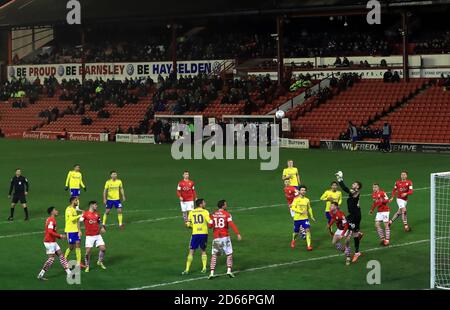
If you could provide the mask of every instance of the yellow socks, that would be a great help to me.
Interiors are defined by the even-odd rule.
[[[297,233],[293,233],[292,238],[292,240],[296,240],[299,234]]]
[[[308,248],[310,245],[311,247],[311,235],[310,231],[307,231],[306,234],[306,240]]]
[[[78,265],[82,264],[81,263],[81,248],[76,248],[75,250],[76,256],[76,260]]]
[[[106,225],[107,218],[107,214],[106,213],[103,215],[103,219],[102,224],[105,225]]]
[[[66,261],[69,255],[70,255],[71,249],[69,248],[67,248],[65,252],[65,253],[64,257],[66,258]]]
[[[193,255],[189,254],[187,258],[186,265],[186,269],[184,270],[189,271],[193,260]]]
[[[123,225],[122,224],[123,218],[123,214],[121,213],[117,215],[118,219],[119,226]]]
[[[206,270],[207,264],[207,254],[202,254],[201,258],[202,260],[202,270]]]

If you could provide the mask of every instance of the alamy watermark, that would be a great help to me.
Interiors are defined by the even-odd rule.
[[[69,25],[81,24],[81,4],[79,1],[75,0],[69,0],[66,5],[66,8],[69,10],[66,16],[66,20]]]
[[[252,160],[261,159],[260,170],[274,170],[278,168],[279,162],[279,125],[274,123],[263,123],[259,124],[253,123],[244,124],[240,123],[230,124],[226,124],[224,128],[216,124],[209,124],[204,127],[202,118],[194,118],[193,133],[187,124],[179,123],[172,124],[172,136],[180,137],[173,142],[171,149],[172,157],[177,160],[184,159],[230,160],[235,159],[250,159]]]
[[[381,3],[377,0],[371,0],[367,2],[366,8],[370,10],[366,16],[366,20],[368,24],[372,25],[377,24],[381,24]]]
[[[375,260],[372,260],[368,261],[366,266],[370,271],[367,273],[366,280],[369,285],[377,285],[381,284],[381,265],[379,261]]]
[[[77,261],[73,260],[72,260],[68,262],[71,273],[67,275],[66,279],[67,283],[67,284],[72,285],[76,284],[79,285],[81,284],[81,269],[79,264],[77,264]]]

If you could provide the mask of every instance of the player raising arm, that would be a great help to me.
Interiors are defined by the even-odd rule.
[[[79,164],[76,164],[71,171],[68,172],[65,184],[65,191],[70,190],[71,197],[79,197],[80,195],[81,188],[83,188],[85,192],[87,189],[83,181],[83,178]]]
[[[188,222],[188,216],[190,211],[194,210],[194,202],[197,196],[195,189],[195,183],[189,179],[189,172],[184,170],[183,176],[183,180],[180,181],[177,186],[177,196],[179,197],[181,209],[183,216],[184,222]]]
[[[320,200],[325,201],[326,201],[325,214],[326,217],[329,224],[331,217],[329,213],[330,207],[332,202],[336,202],[338,206],[339,207],[342,203],[342,195],[341,191],[338,191],[338,183],[334,180],[332,183],[331,181],[331,185],[330,189],[325,191],[320,198]]]
[[[349,225],[345,217],[345,215],[342,211],[338,209],[338,203],[333,201],[330,205],[329,213],[331,218],[327,225],[328,230],[333,236],[332,242],[335,246],[338,251],[345,253],[346,259],[346,265],[350,265],[351,258],[350,239],[351,235],[349,230]],[[334,234],[330,231],[333,224],[336,224],[337,228]],[[341,240],[344,240],[344,246],[342,245]]]
[[[86,241],[85,244],[86,249],[85,260],[85,272],[90,272],[90,261],[91,251],[94,246],[99,247],[99,254],[97,262],[97,265],[103,269],[107,269],[106,268],[103,263],[106,249],[106,247],[101,234],[105,232],[105,228],[101,226],[101,221],[100,216],[97,212],[98,205],[96,201],[89,201],[89,210],[84,212],[79,219],[78,225],[81,232],[80,224],[84,222],[85,228]]]
[[[51,207],[46,210],[49,216],[46,220],[45,224],[45,228],[44,245],[46,249],[46,253],[48,257],[42,269],[38,274],[37,278],[41,280],[48,280],[44,276],[49,269],[53,263],[56,255],[59,259],[62,266],[66,272],[69,277],[71,274],[68,263],[66,259],[62,254],[59,246],[56,240],[59,239],[65,239],[67,236],[57,233],[57,228],[56,217],[58,216],[58,212],[55,207]]]
[[[202,269],[201,273],[206,273],[207,263],[207,256],[206,251],[208,235],[208,224],[210,220],[209,212],[205,209],[206,203],[204,199],[201,198],[196,200],[196,208],[190,212],[188,217],[188,221],[185,223],[187,227],[192,229],[192,235],[190,243],[190,248],[186,264],[186,269],[182,273],[183,276],[189,273],[195,251],[199,248],[201,249]]]
[[[212,279],[215,275],[214,274],[217,261],[217,256],[222,254],[226,254],[227,268],[227,274],[230,278],[234,278],[234,274],[232,273],[233,257],[233,250],[231,241],[228,230],[230,226],[237,236],[239,241],[242,239],[237,227],[233,222],[231,214],[226,211],[227,207],[227,202],[224,200],[220,200],[217,205],[218,210],[211,214],[210,218],[209,227],[213,229],[214,239],[212,245],[212,255],[211,259],[210,268],[211,272],[208,279]]]
[[[375,219],[375,226],[382,245],[387,246],[389,245],[390,239],[389,214],[389,207],[388,205],[389,199],[387,195],[384,191],[380,189],[379,184],[375,183],[373,186],[373,192],[372,194],[373,204],[370,210],[370,214],[373,214],[374,209],[377,208],[377,213]],[[382,221],[384,224],[385,228],[384,232],[381,226]]]
[[[103,221],[102,223],[105,228],[108,215],[113,207],[117,210],[117,213],[119,228],[122,229],[124,228],[123,221],[122,207],[123,207],[122,203],[126,200],[125,194],[122,181],[118,179],[118,175],[116,171],[111,171],[110,175],[110,179],[106,181],[104,188],[103,195],[103,202],[106,206],[106,210],[103,216]]]
[[[305,186],[301,185],[299,188],[299,194],[293,201],[291,208],[295,213],[294,218],[294,230],[292,239],[291,244],[291,248],[295,248],[295,243],[300,231],[300,226],[305,230],[307,246],[307,251],[312,251],[311,239],[310,226],[310,219],[315,221],[309,199],[305,196],[307,189]]]
[[[413,185],[412,181],[408,179],[408,175],[407,171],[402,171],[401,174],[400,179],[395,182],[394,188],[392,192],[392,198],[388,201],[392,202],[397,195],[396,201],[399,209],[395,214],[393,218],[389,222],[390,226],[401,214],[405,231],[408,232],[411,230],[408,224],[407,219],[407,209],[408,197],[413,194]]]
[[[356,262],[361,255],[361,253],[359,250],[360,245],[360,241],[364,234],[360,231],[361,215],[361,211],[359,202],[360,200],[360,192],[362,188],[362,183],[358,181],[353,182],[349,189],[344,182],[343,173],[344,172],[340,171],[335,174],[337,178],[338,183],[342,190],[348,194],[347,202],[348,212],[347,220],[349,224],[349,230],[351,230],[354,241],[355,249],[355,253],[352,259],[352,262]]]
[[[287,163],[287,168],[283,168],[282,179],[285,180],[289,180],[290,184],[290,186],[295,186],[298,190],[300,183],[300,179],[299,175],[298,170],[294,165],[293,160],[288,160]]]

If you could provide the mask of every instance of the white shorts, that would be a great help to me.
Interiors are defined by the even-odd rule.
[[[334,234],[334,236],[342,235],[343,231],[344,230],[338,229],[337,229]],[[343,238],[347,237],[349,235],[350,231],[351,230],[347,230]]]
[[[232,245],[230,237],[228,236],[229,237],[218,238],[213,240],[212,245],[212,254],[215,255],[220,255],[222,254],[229,255],[233,253]]]
[[[91,248],[95,246],[98,247],[104,245],[105,245],[104,241],[101,235],[97,235],[95,236],[86,236],[85,247],[87,248]]]
[[[385,223],[389,222],[389,216],[390,212],[388,211],[384,212],[377,212],[375,219],[375,221],[380,222],[381,222],[381,221]]]
[[[405,200],[397,198],[396,200],[397,202],[398,207],[401,208],[406,208],[407,204],[407,200]]]
[[[60,248],[59,245],[55,242],[44,242],[44,245],[46,249],[46,254],[55,254],[58,250],[59,252]]]
[[[194,209],[194,201],[184,201],[180,202],[180,204],[182,212],[186,212],[191,211]]]

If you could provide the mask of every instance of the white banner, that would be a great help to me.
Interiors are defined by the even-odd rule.
[[[116,134],[116,142],[129,143],[150,143],[154,144],[155,142],[154,135],[141,135],[123,134]]]
[[[370,69],[348,68],[338,68],[340,69],[318,70],[294,70],[292,75],[302,74],[304,75],[309,74],[313,76],[315,75],[317,79],[322,79],[332,74],[334,74],[337,78],[341,74],[350,72],[360,74],[363,79],[382,79],[384,74],[388,69]],[[431,68],[429,69],[410,69],[409,72],[411,78],[439,78],[442,74],[446,75],[450,74],[450,68]],[[274,69],[274,71],[260,71],[248,72],[249,75],[269,75],[270,79],[277,80],[277,73]],[[398,71],[400,77],[403,77],[403,69],[392,69],[392,72]]]
[[[84,69],[86,79],[97,79],[102,78],[103,80],[110,79],[123,80],[126,78],[145,78],[150,77],[156,82],[158,75],[165,77],[173,72],[173,62],[141,62],[139,63],[86,63]],[[63,79],[81,79],[83,71],[82,64],[59,64],[37,65],[26,65],[8,66],[8,79],[24,77],[33,82],[36,78],[44,79],[53,76],[59,81]],[[177,73],[180,75],[192,75],[218,73],[227,68],[234,62],[231,60],[201,60],[197,61],[181,61],[177,62]]]
[[[309,140],[303,139],[293,139],[281,138],[280,141],[280,146],[286,148],[292,148],[305,149],[309,149]]]

